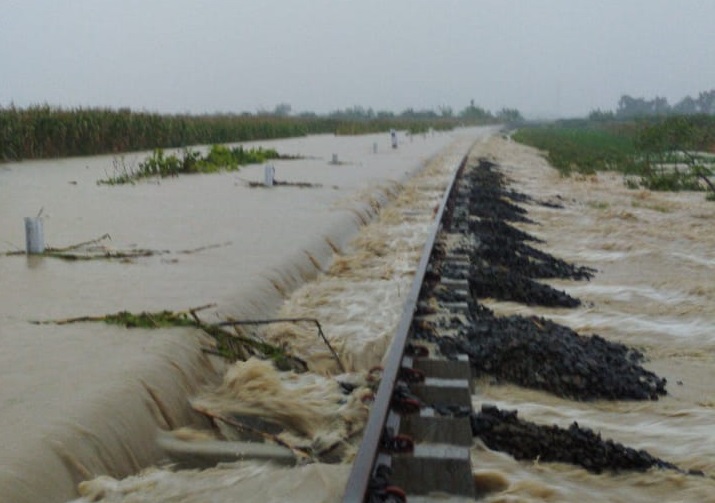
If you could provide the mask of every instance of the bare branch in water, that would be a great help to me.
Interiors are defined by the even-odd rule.
[[[218,326],[254,325],[274,324],[275,323],[288,323],[311,322],[315,324],[318,330],[318,334],[322,339],[330,351],[337,363],[341,371],[345,374],[346,370],[337,353],[327,339],[318,320],[314,318],[279,318],[275,319],[255,320],[231,321],[222,322],[215,325]]]

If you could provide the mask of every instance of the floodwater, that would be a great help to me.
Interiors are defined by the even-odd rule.
[[[110,234],[99,244],[115,251],[153,250],[153,256],[123,260],[66,261],[50,257],[0,256],[0,500],[12,502],[65,501],[76,496],[78,482],[103,475],[121,478],[159,460],[161,454],[153,441],[157,428],[172,429],[185,425],[206,426],[187,405],[187,397],[196,396],[220,382],[222,366],[200,350],[211,342],[189,329],[138,330],[93,323],[36,326],[29,321],[103,315],[120,311],[182,310],[212,304],[198,314],[208,322],[228,318],[258,318],[275,315],[289,293],[318,274],[349,239],[401,185],[439,153],[457,142],[463,156],[473,140],[489,131],[485,129],[400,138],[400,148],[391,150],[388,135],[352,137],[319,136],[259,143],[304,159],[275,161],[276,180],[314,183],[315,187],[250,188],[248,181],[263,181],[263,166],[248,166],[236,173],[188,176],[128,186],[99,186],[95,182],[113,174],[115,160],[132,166],[146,154],[127,155],[122,161],[111,156],[5,164],[0,166],[0,251],[24,249],[24,218],[42,211],[47,246],[62,248]],[[332,481],[335,467],[304,467],[302,474]],[[329,393],[328,383],[312,383]],[[337,153],[339,164],[329,163]]]
[[[473,466],[487,478],[506,479],[507,489],[486,496],[486,502],[580,501],[584,502],[715,501],[715,308],[715,234],[711,232],[715,214],[715,204],[705,201],[703,193],[664,193],[628,190],[619,175],[600,173],[596,176],[562,178],[532,149],[494,137],[482,152],[503,165],[515,188],[538,199],[564,203],[564,210],[531,205],[527,208],[538,225],[519,226],[547,242],[542,248],[561,258],[599,270],[590,282],[554,281],[550,283],[583,300],[584,306],[573,310],[530,308],[511,303],[487,302],[498,314],[541,314],[585,334],[596,333],[608,339],[640,348],[646,355],[645,367],[668,379],[668,395],[654,402],[575,402],[554,397],[546,393],[481,380],[474,404],[476,408],[487,402],[519,411],[519,417],[543,424],[556,424],[565,427],[575,421],[623,444],[647,451],[686,470],[703,470],[705,477],[690,476],[670,471],[655,470],[644,473],[595,475],[569,465],[519,462],[478,445],[473,452]]]
[[[229,368],[221,385],[198,393],[191,403],[218,413],[256,414],[281,424],[286,430],[279,435],[280,441],[292,446],[331,451],[332,463],[320,462],[289,469],[268,463],[242,462],[222,466],[201,472],[155,468],[124,480],[103,477],[81,484],[82,502],[175,501],[190,502],[209,501],[304,502],[339,501],[345,486],[361,430],[367,418],[368,407],[363,400],[371,393],[365,386],[371,367],[380,364],[395,329],[438,204],[452,174],[475,141],[484,141],[492,130],[480,129],[461,135],[429,161],[419,173],[405,182],[380,213],[380,217],[367,225],[347,244],[316,279],[301,286],[287,299],[278,312],[279,317],[316,317],[347,370],[344,374],[311,327],[280,324],[266,329],[262,335],[272,342],[280,344],[307,361],[312,373],[297,375],[287,372],[277,372],[270,366],[254,360],[236,364]],[[177,438],[198,440],[212,435],[211,431],[182,430]],[[339,389],[337,380],[357,386],[347,397]]]
[[[492,502],[584,502],[715,501],[715,369],[714,300],[715,236],[708,231],[715,216],[715,206],[699,194],[666,194],[627,190],[617,175],[561,179],[534,150],[494,137],[485,140],[483,131],[453,139],[418,175],[384,189],[385,198],[366,205],[374,209],[390,199],[377,220],[363,227],[355,239],[340,244],[338,255],[326,261],[316,279],[296,288],[283,302],[276,315],[318,317],[331,344],[336,348],[348,373],[340,373],[335,360],[310,327],[282,325],[263,330],[263,337],[285,346],[308,362],[312,372],[300,376],[275,370],[255,360],[228,367],[223,382],[185,391],[194,403],[220,412],[257,413],[287,426],[281,440],[295,446],[329,446],[340,441],[341,464],[312,463],[289,469],[268,463],[242,462],[202,471],[155,467],[127,479],[119,472],[81,483],[82,502],[339,501],[357,438],[351,435],[363,425],[367,410],[361,399],[369,368],[379,363],[399,317],[436,204],[454,166],[476,138],[481,138],[472,148],[472,156],[490,156],[505,167],[516,188],[537,198],[564,202],[564,210],[529,205],[530,216],[541,225],[523,227],[546,241],[544,249],[567,260],[600,270],[591,282],[553,281],[554,285],[584,300],[584,306],[574,310],[529,308],[517,304],[490,302],[488,306],[500,313],[532,313],[550,317],[585,334],[593,333],[643,349],[649,360],[645,366],[668,379],[668,395],[655,402],[573,402],[536,391],[479,380],[473,406],[489,403],[518,410],[521,417],[540,423],[566,426],[575,421],[623,444],[648,451],[687,470],[703,470],[705,478],[668,471],[594,475],[570,465],[521,462],[477,444],[473,450],[473,466],[478,479],[492,488],[482,500]],[[337,380],[354,384],[358,394],[346,399],[337,389]],[[198,423],[193,430],[182,430],[181,437],[198,439],[210,434]],[[188,299],[192,306],[214,299],[209,297]],[[202,246],[221,239],[213,239],[178,247]],[[350,201],[370,199],[363,190],[359,199],[351,191]],[[196,375],[203,376],[203,366],[196,364]],[[198,260],[199,254],[186,256]]]

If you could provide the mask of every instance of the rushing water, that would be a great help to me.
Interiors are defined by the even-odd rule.
[[[543,393],[481,379],[473,402],[476,409],[484,402],[518,410],[521,417],[540,423],[566,426],[575,421],[625,445],[646,450],[685,469],[704,470],[706,477],[689,476],[669,471],[594,475],[575,467],[561,464],[520,462],[478,444],[473,448],[473,466],[481,487],[490,487],[483,499],[494,502],[590,501],[715,501],[715,426],[715,379],[713,321],[715,238],[707,229],[715,216],[715,206],[705,201],[702,194],[665,194],[626,190],[618,176],[601,174],[594,177],[563,179],[532,150],[494,137],[473,147],[473,156],[491,156],[506,169],[516,188],[537,198],[564,202],[564,210],[529,205],[530,217],[541,224],[523,228],[547,241],[543,248],[559,257],[600,270],[591,282],[553,281],[554,285],[584,300],[584,306],[574,310],[528,308],[517,304],[490,302],[489,306],[500,313],[533,313],[550,317],[585,334],[594,333],[641,348],[649,359],[645,366],[668,379],[668,395],[655,402],[572,402]],[[349,245],[340,242],[340,253],[318,279],[299,288],[284,302],[280,316],[317,316],[350,372],[337,377],[363,385],[366,369],[379,362],[399,316],[434,208],[451,170],[475,135],[464,137],[436,158],[420,176],[406,182],[393,203]],[[234,367],[221,387],[185,391],[201,403],[230,409],[239,397],[242,409],[262,410],[267,417],[296,416],[295,428],[304,433],[283,438],[292,442],[331,442],[331,431],[342,435],[365,419],[363,402],[338,400],[334,380],[318,374],[335,375],[337,365],[313,331],[293,326],[276,326],[262,333],[276,343],[287,344],[320,373],[297,379],[251,362]],[[350,466],[318,464],[290,468],[248,462],[202,471],[154,469],[128,479],[101,477],[82,485],[83,502],[226,501],[338,501]],[[211,235],[186,243],[179,239],[171,248],[192,248],[219,241]],[[191,306],[208,300],[203,297],[171,292]],[[179,349],[156,343],[176,361]],[[95,298],[99,312],[117,310],[114,303],[111,308]],[[140,295],[138,306],[163,299]],[[204,282],[193,276],[204,292],[219,281]],[[24,314],[16,318],[35,317],[32,308],[18,307]],[[59,309],[52,316],[85,314]],[[98,348],[88,358],[106,358]],[[8,309],[3,327],[15,319]],[[341,453],[349,461],[351,442]],[[195,373],[202,376],[201,364],[194,361]],[[277,275],[291,284],[289,272]],[[36,202],[22,211],[35,213]],[[221,257],[228,246],[211,252]],[[21,355],[32,362],[32,350]],[[228,292],[220,305],[231,303]],[[47,383],[37,382],[38,394]],[[186,260],[202,260],[199,253]]]
[[[494,138],[482,153],[493,157],[512,179],[514,188],[542,200],[562,201],[564,210],[529,205],[530,217],[540,224],[521,227],[548,242],[542,247],[558,257],[599,270],[591,282],[552,281],[553,285],[583,300],[584,306],[574,310],[529,308],[511,303],[488,302],[495,312],[545,315],[584,334],[596,334],[643,349],[648,359],[645,367],[668,379],[668,395],[655,402],[606,402],[580,403],[556,398],[546,393],[481,381],[473,404],[492,403],[502,408],[517,409],[520,416],[538,423],[566,426],[575,421],[625,445],[645,450],[684,469],[703,470],[705,477],[688,476],[669,471],[595,475],[569,465],[519,462],[478,445],[473,452],[474,469],[505,479],[506,490],[489,494],[485,501],[580,501],[584,502],[715,501],[715,297],[715,236],[710,227],[715,218],[715,204],[706,201],[702,193],[659,193],[626,189],[619,175],[601,173],[596,176],[562,178],[539,157],[534,150]]]
[[[348,476],[350,460],[354,454],[359,432],[367,418],[367,407],[362,399],[369,390],[360,387],[347,398],[338,392],[335,378],[361,386],[370,367],[379,364],[395,328],[438,203],[451,175],[475,139],[486,135],[486,130],[464,134],[432,159],[418,175],[407,181],[388,207],[384,208],[378,220],[366,226],[350,244],[342,248],[328,269],[315,280],[300,287],[282,306],[279,316],[307,316],[319,318],[328,338],[339,353],[348,373],[337,375],[337,364],[312,328],[289,325],[272,326],[262,334],[268,339],[286,346],[309,363],[310,368],[318,373],[301,377],[273,371],[270,366],[253,361],[238,363],[229,370],[222,385],[195,398],[193,402],[219,412],[255,413],[284,425],[286,429],[279,437],[293,446],[325,447],[341,442],[331,457],[338,456],[343,462],[334,466],[318,463],[289,470],[275,465],[246,462],[199,472],[156,470],[121,481],[102,477],[81,485],[84,501],[206,501],[291,501],[310,502],[339,500]],[[204,438],[210,431],[181,432],[184,438]],[[304,492],[306,476],[314,483],[309,497]],[[204,489],[196,493],[197,484]]]
[[[277,180],[320,184],[315,188],[279,187],[269,190],[249,187],[247,181],[263,180],[263,166],[246,167],[237,173],[190,176],[139,183],[134,186],[97,186],[96,181],[112,174],[113,156],[4,164],[0,170],[0,251],[24,249],[23,217],[36,216],[42,207],[47,245],[62,248],[109,234],[112,240],[100,243],[121,252],[147,248],[162,254],[125,261],[65,261],[47,257],[0,256],[0,500],[15,502],[63,501],[74,496],[78,482],[104,473],[120,478],[158,460],[161,455],[153,438],[158,427],[168,429],[187,424],[206,425],[187,409],[186,397],[198,394],[202,385],[217,380],[215,364],[200,351],[209,341],[190,330],[133,330],[101,324],[33,325],[29,321],[100,315],[122,311],[180,310],[212,303],[216,306],[200,313],[207,322],[230,316],[258,318],[275,313],[287,293],[316,275],[353,232],[373,215],[376,206],[429,159],[461,135],[475,136],[475,131],[402,139],[399,150],[390,149],[388,135],[349,137],[321,136],[261,143],[304,159],[275,162]],[[130,166],[145,154],[128,155],[123,161]],[[330,164],[333,153],[339,156],[340,164]]]

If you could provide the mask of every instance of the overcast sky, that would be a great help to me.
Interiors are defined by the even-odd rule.
[[[326,112],[355,105],[395,111],[450,106],[457,112],[473,101],[494,112],[505,106],[518,108],[527,115],[581,116],[596,108],[614,109],[621,94],[646,97],[664,96],[673,104],[684,96],[715,88],[715,0],[162,0],[0,0],[0,106],[42,104],[68,106],[126,107],[163,112],[231,112],[271,110],[279,103],[289,103],[294,111]]]

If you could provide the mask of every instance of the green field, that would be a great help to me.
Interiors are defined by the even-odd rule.
[[[636,168],[632,164],[637,153],[632,132],[623,127],[618,129],[592,125],[575,126],[559,125],[551,125],[521,129],[512,137],[517,141],[545,151],[549,163],[565,175],[575,172],[588,174],[603,170],[631,171]]]
[[[710,191],[708,197],[712,199],[715,157],[707,153],[715,142],[715,118],[704,116],[675,116],[648,121],[630,122],[561,121],[553,124],[536,126],[521,129],[512,136],[515,140],[542,150],[550,164],[566,176],[575,172],[589,174],[599,171],[617,171],[624,174],[624,182],[631,188],[643,187],[652,190],[675,190]]]

